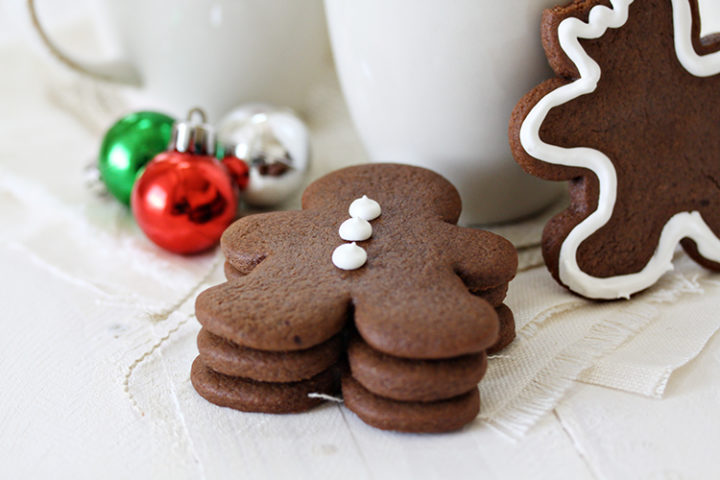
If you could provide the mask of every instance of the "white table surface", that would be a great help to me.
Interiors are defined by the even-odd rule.
[[[342,406],[328,403],[307,414],[274,416],[233,412],[210,405],[196,394],[189,383],[189,366],[196,352],[193,345],[199,326],[190,315],[191,300],[160,320],[148,317],[146,306],[127,302],[113,302],[98,284],[77,277],[58,260],[58,265],[0,234],[0,301],[4,331],[0,343],[0,478],[450,478],[458,478],[679,479],[720,478],[720,336],[716,335],[697,358],[674,373],[662,401],[577,382],[561,403],[522,439],[515,441],[478,422],[452,434],[424,436],[387,433],[368,427]],[[62,139],[51,130],[57,113],[27,118],[7,86],[34,82],[31,69],[3,67],[0,95],[0,145],[8,145],[35,132],[33,143],[0,155],[0,167],[13,171],[21,181],[33,182],[35,169],[62,169],[51,161],[58,147],[84,155],[94,150],[94,139],[79,125],[66,126]],[[48,221],[47,243],[53,244],[53,229],[74,228],[76,218],[45,218],[40,211],[30,211],[5,191],[0,190],[0,222],[7,227]],[[47,181],[43,193],[69,190],[70,186]],[[683,322],[682,303],[662,313]],[[59,244],[55,258],[61,258],[74,247]],[[127,285],[128,292],[141,294],[141,286]],[[703,298],[694,301],[720,302],[720,298]],[[81,192],[68,202],[81,202]]]

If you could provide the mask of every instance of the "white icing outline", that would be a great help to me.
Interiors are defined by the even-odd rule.
[[[720,73],[720,51],[705,55],[698,55],[692,44],[692,12],[688,0],[672,0],[673,6],[673,17],[675,46],[676,54],[680,62],[687,71],[693,75],[699,77],[708,77]]]
[[[539,137],[540,127],[551,109],[595,90],[601,75],[601,68],[580,45],[579,39],[595,39],[600,37],[610,28],[619,28],[627,22],[631,0],[611,0],[612,9],[604,6],[596,6],[591,9],[588,24],[575,17],[564,19],[557,28],[561,48],[578,69],[580,78],[547,94],[532,109],[520,127],[520,143],[530,156],[549,163],[591,169],[599,180],[598,208],[571,231],[561,246],[559,262],[559,279],[572,290],[589,298],[606,299],[625,298],[654,284],[664,273],[673,269],[672,258],[675,247],[681,238],[692,238],[702,256],[713,261],[720,261],[720,240],[713,233],[697,211],[677,213],[664,225],[658,245],[649,262],[640,272],[604,278],[594,277],[582,271],[577,262],[577,251],[580,244],[609,221],[616,201],[617,180],[615,168],[609,158],[600,151],[586,147],[566,148],[545,144]],[[685,69],[694,76],[707,77],[720,73],[720,52],[702,56],[698,55],[693,48],[691,35],[692,18],[689,0],[672,0],[675,45],[676,55]]]

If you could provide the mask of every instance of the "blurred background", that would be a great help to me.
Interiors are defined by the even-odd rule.
[[[83,172],[98,162],[101,143],[116,120],[137,110],[160,110],[182,119],[190,107],[204,107],[210,123],[222,128],[229,112],[245,120],[247,102],[261,101],[294,109],[306,129],[275,127],[275,138],[297,161],[302,180],[272,187],[285,190],[259,206],[263,208],[296,208],[302,186],[330,170],[368,161],[393,161],[419,164],[442,173],[458,187],[463,197],[465,224],[487,224],[525,219],[557,201],[563,186],[526,176],[511,159],[506,136],[508,118],[515,103],[528,89],[550,75],[539,42],[539,13],[556,0],[512,0],[502,4],[456,0],[451,11],[443,1],[375,0],[245,0],[241,1],[155,0],[0,0],[0,139],[4,146],[0,159],[0,172],[12,193],[2,214],[31,221],[7,205],[20,201],[29,211],[42,211],[29,187],[19,187],[21,179],[46,192],[57,208],[76,212],[89,224],[141,248],[147,248],[126,205],[96,195]],[[720,1],[701,0],[704,33],[720,30]],[[540,230],[533,226],[514,241],[520,247],[538,243]],[[293,143],[298,138],[309,145],[308,162],[304,162]],[[28,7],[34,4],[38,15],[35,27]],[[41,41],[40,24],[53,48]],[[118,78],[122,83],[97,80],[97,76]],[[108,65],[108,59],[126,60]],[[17,233],[25,238],[30,228]]]

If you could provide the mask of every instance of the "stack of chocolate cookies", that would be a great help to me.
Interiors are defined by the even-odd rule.
[[[496,309],[501,325],[498,340],[484,351],[449,358],[429,359],[410,359],[387,354],[374,349],[358,335],[353,336],[349,343],[347,353],[350,372],[343,376],[342,392],[346,406],[367,423],[380,429],[424,433],[455,430],[472,421],[479,414],[480,402],[477,386],[486,372],[488,361],[487,355],[497,352],[515,337],[513,314],[507,306],[501,305]]]
[[[294,413],[307,410],[323,402],[322,398],[308,395],[312,393],[335,394],[339,389],[339,362],[345,350],[345,341],[341,334],[336,334],[316,345],[308,347],[293,340],[288,344],[283,338],[273,335],[272,314],[267,314],[268,324],[259,329],[256,337],[239,337],[232,333],[235,322],[243,320],[244,311],[257,311],[257,305],[231,301],[232,296],[225,291],[220,291],[215,287],[204,292],[198,299],[196,307],[197,318],[206,326],[198,333],[197,342],[199,355],[193,364],[191,379],[197,391],[212,403],[250,412],[283,413]],[[239,289],[244,275],[226,261],[225,272],[228,282],[222,285],[231,290]],[[226,310],[218,311],[225,304]]]
[[[517,266],[517,255],[511,243],[492,233],[456,226],[460,211],[460,197],[452,185],[430,170],[402,165],[376,164],[341,169],[314,182],[303,194],[303,210],[253,215],[239,220],[226,231],[221,241],[226,260],[226,282],[202,292],[196,302],[196,315],[203,327],[198,337],[199,356],[193,364],[191,379],[198,393],[213,403],[246,411],[277,413],[304,411],[321,402],[323,394],[336,394],[341,390],[346,406],[368,424],[384,429],[412,432],[441,432],[459,428],[476,418],[480,404],[477,386],[487,367],[487,354],[499,350],[515,338],[512,312],[502,303]],[[367,207],[373,218],[362,219],[363,211],[351,205]]]
[[[297,351],[273,352],[244,347],[202,329],[198,335],[197,342],[199,354],[192,366],[192,377],[194,386],[201,395],[213,403],[249,412],[282,413],[294,413],[307,410],[323,402],[322,398],[309,394],[316,393],[334,394],[337,390],[339,372],[336,366],[342,351],[342,342],[339,335],[313,348]]]

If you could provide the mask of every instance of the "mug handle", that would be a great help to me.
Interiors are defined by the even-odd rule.
[[[53,55],[62,63],[68,67],[86,75],[102,80],[134,86],[141,86],[142,82],[140,76],[134,66],[125,60],[114,60],[102,62],[86,62],[78,60],[63,52],[50,38],[40,23],[36,10],[35,0],[27,0],[27,4],[31,18],[33,26],[42,41]]]

